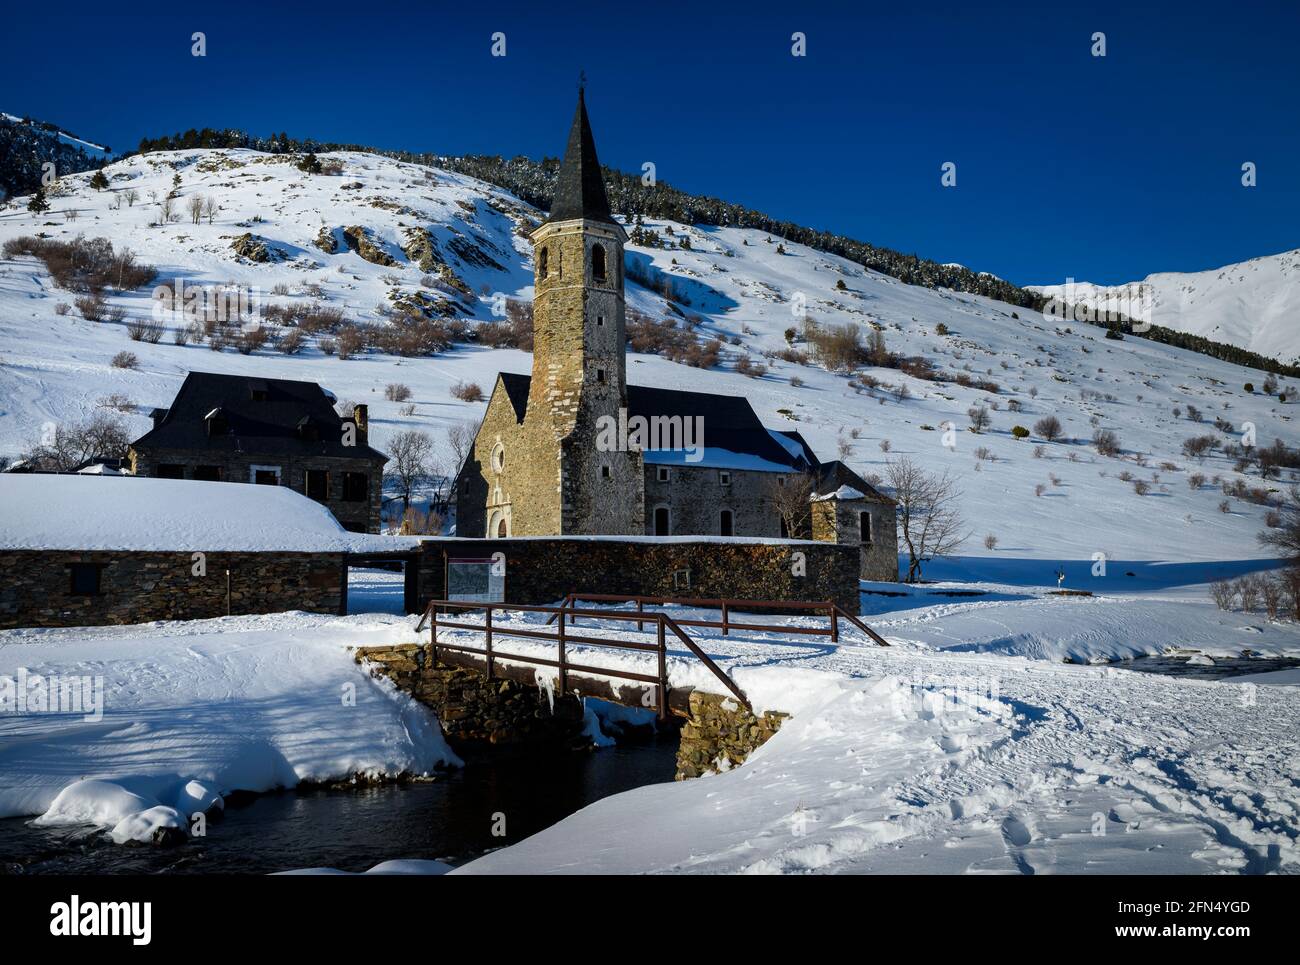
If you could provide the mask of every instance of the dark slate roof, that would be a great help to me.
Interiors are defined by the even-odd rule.
[[[628,385],[628,417],[677,416],[685,418],[703,417],[704,446],[757,457],[772,463],[789,466],[794,471],[808,470],[816,465],[816,459],[804,443],[803,448],[810,458],[800,458],[791,454],[760,421],[745,397]],[[518,421],[522,422],[526,412],[531,380],[530,376],[500,372],[499,377]]]
[[[582,219],[616,223],[611,214],[582,91],[580,89],[578,101],[558,179],[548,222]]]
[[[817,478],[815,488],[818,495],[826,495],[834,492],[843,486],[849,486],[864,494],[868,500],[893,504],[894,500],[879,491],[840,460],[819,464],[816,471]]]
[[[341,440],[344,419],[338,415],[322,387],[312,382],[257,378],[190,371],[165,417],[131,445],[139,451],[154,448],[189,449],[256,454],[366,458],[386,461],[387,456],[367,445],[343,446]],[[225,434],[209,436],[204,417],[219,408],[229,428]],[[307,418],[318,427],[318,440],[303,439],[298,427]],[[266,398],[253,399],[254,388]]]

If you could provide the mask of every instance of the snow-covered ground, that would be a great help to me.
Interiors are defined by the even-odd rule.
[[[881,649],[847,628],[838,647],[819,637],[737,631],[727,638],[696,628],[691,632],[758,707],[794,715],[774,739],[735,772],[687,783],[643,788],[594,804],[544,833],[467,865],[463,871],[609,871],[1178,872],[1299,870],[1300,693],[1292,671],[1209,683],[1081,664],[1179,647],[1208,655],[1300,655],[1300,630],[1221,612],[1204,599],[1204,587],[1068,598],[1020,585],[986,584],[977,598],[943,596],[972,586],[940,583],[896,597],[865,597],[891,647]],[[379,614],[332,617],[295,613],[113,628],[0,632],[0,680],[24,674],[103,678],[102,716],[0,713],[0,815],[36,815],[39,822],[100,825],[120,839],[145,837],[222,795],[362,775],[418,774],[456,761],[428,712],[357,668],[347,648],[413,639],[413,618]],[[718,682],[683,648],[668,660],[672,684],[719,690]],[[637,666],[641,655],[603,650],[570,657],[598,666]],[[499,652],[542,652],[546,643],[513,638]],[[600,635],[635,635],[626,624],[605,621]],[[393,582],[384,574],[369,580],[374,589]]]
[[[1108,298],[1135,297],[1139,287],[1146,289],[1150,310],[1148,322],[1247,349],[1295,365],[1300,359],[1300,255],[1300,248],[1200,272],[1163,272],[1149,275],[1141,281],[1118,286],[1101,286],[1081,281],[1075,282],[1066,296],[1067,285],[1029,286],[1036,290],[1078,304],[1105,306]]]
[[[1290,673],[1212,682],[1165,677],[1106,666],[1076,666],[1003,654],[1037,650],[1057,627],[1071,636],[1061,647],[1084,660],[1143,643],[1117,633],[1117,624],[1179,636],[1207,616],[1205,604],[1134,598],[1084,601],[1043,598],[935,605],[873,622],[894,645],[879,649],[850,631],[840,646],[806,638],[783,641],[709,638],[707,647],[759,707],[788,710],[795,716],[739,769],[694,781],[644,787],[597,802],[531,839],[471,862],[455,873],[1247,873],[1300,871],[1300,691]],[[1300,638],[1292,628],[1269,628],[1263,634],[1279,652],[1300,653]],[[676,661],[675,673],[697,674]]]
[[[355,665],[348,648],[410,637],[410,620],[380,615],[337,617],[290,613],[120,627],[8,631],[0,634],[0,693],[8,697],[0,714],[0,816],[38,815],[40,824],[100,825],[120,839],[148,838],[157,827],[186,827],[195,811],[208,809],[234,790],[264,791],[304,782],[426,774],[438,766],[459,764],[427,709]],[[98,712],[54,712],[38,702],[58,685],[80,679],[102,682]],[[15,706],[20,679],[24,682],[25,713]]]
[[[701,337],[723,339],[722,364],[708,371],[630,352],[627,377],[635,384],[745,395],[772,429],[798,428],[824,460],[840,456],[864,476],[884,475],[886,461],[902,456],[961,477],[963,511],[973,534],[961,552],[995,566],[1005,559],[1088,563],[1100,551],[1110,559],[1200,562],[1255,560],[1266,508],[1234,497],[1221,513],[1222,483],[1261,484],[1256,475],[1241,476],[1222,454],[1188,460],[1180,452],[1184,438],[1211,432],[1215,417],[1230,424],[1223,441],[1235,441],[1249,422],[1260,445],[1296,440],[1295,407],[1259,393],[1264,374],[1138,338],[1110,342],[1092,325],[1066,326],[988,298],[911,286],[830,255],[752,230],[653,222],[668,248],[628,248],[628,261],[674,282]],[[109,189],[95,192],[87,174],[64,177],[44,216],[27,212],[23,198],[0,210],[0,241],[39,233],[62,239],[103,236],[160,270],[159,282],[253,287],[272,305],[322,303],[363,324],[388,325],[377,309],[393,293],[419,292],[422,270],[400,251],[404,228],[428,228],[448,265],[477,296],[469,302],[475,319],[492,325],[494,294],[531,298],[531,247],[521,232],[542,215],[506,193],[469,177],[356,152],[324,156],[343,165],[341,176],[305,175],[286,157],[236,150],[153,153],[108,165]],[[132,432],[145,432],[151,408],[169,405],[187,370],[203,370],[318,381],[341,399],[370,404],[372,440],[380,450],[401,429],[426,429],[438,439],[449,425],[481,419],[484,405],[454,399],[449,388],[463,380],[490,392],[497,371],[530,372],[528,353],[464,345],[430,359],[367,353],[345,360],[324,354],[313,336],[300,353],[211,351],[207,345],[131,342],[124,323],[86,321],[70,308],[74,294],[54,287],[43,264],[19,256],[0,261],[0,455],[16,457],[50,424],[80,420],[104,406],[125,404]],[[915,379],[891,368],[862,370],[907,394],[853,388],[846,375],[775,358],[805,310],[819,325],[880,325],[889,351],[928,358],[941,371],[995,381],[999,392]],[[396,262],[381,267],[346,249],[329,255],[312,244],[322,230],[350,225],[365,226]],[[222,207],[214,222],[155,224],[175,174],[180,174],[178,211],[194,196],[215,197]],[[1015,441],[1009,431],[1053,414],[1061,420],[1066,442]],[[239,260],[229,245],[250,231],[284,256],[265,265]],[[667,312],[662,294],[628,281],[629,305],[657,319]],[[148,290],[108,296],[130,318],[152,313]],[[1101,457],[1088,442],[1097,428],[1116,431],[1122,456]],[[966,432],[968,408],[990,405],[993,427],[979,435]],[[752,379],[735,368],[743,355],[770,368]],[[113,368],[110,359],[124,349],[137,354],[138,369]],[[411,403],[384,399],[389,382],[410,386]],[[983,548],[985,534],[998,538],[996,549]]]

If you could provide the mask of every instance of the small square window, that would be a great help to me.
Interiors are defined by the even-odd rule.
[[[358,472],[345,472],[343,478],[343,500],[351,502],[359,502],[368,500],[369,479],[367,474]],[[470,480],[466,479],[466,489],[468,490]]]
[[[596,368],[596,379],[597,383],[605,383],[606,379],[606,370],[603,368]]]
[[[601,465],[601,477],[606,479],[611,478],[611,469],[609,465]]]
[[[604,316],[597,316],[597,327],[604,327],[605,321]]]
[[[657,472],[657,480],[660,482],[668,482],[670,479],[670,470],[666,467],[658,467]]]
[[[721,486],[729,486],[732,481],[730,472],[724,471],[719,473],[719,481]]]
[[[101,595],[100,582],[101,568],[98,564],[90,563],[75,563],[69,565],[70,573],[70,594],[78,596],[90,596]]]
[[[779,487],[784,487],[786,483],[786,476],[777,476],[777,483]]]

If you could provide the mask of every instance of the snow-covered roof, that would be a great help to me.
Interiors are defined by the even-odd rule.
[[[859,490],[849,485],[843,485],[832,492],[811,497],[812,501],[819,501],[833,499],[842,500],[865,499],[865,494]]]
[[[410,541],[346,532],[324,506],[286,487],[137,477],[0,473],[0,550],[38,549],[77,550],[207,551],[366,552],[404,548]]]

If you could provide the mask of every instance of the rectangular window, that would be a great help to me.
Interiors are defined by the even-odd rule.
[[[719,474],[719,481],[721,486],[729,486],[731,483],[731,473],[726,471],[721,471]]]
[[[100,582],[101,568],[99,564],[89,563],[75,563],[69,565],[70,573],[70,594],[80,596],[95,596],[101,593]]]
[[[269,485],[280,485],[281,470],[280,466],[264,465],[252,465],[249,469],[249,481],[256,484]]]
[[[368,475],[360,472],[345,472],[343,479],[343,500],[351,502],[363,502],[368,500]]]
[[[156,478],[177,479],[184,479],[184,464],[160,464],[156,467],[155,474]]]
[[[860,512],[860,542],[864,545],[868,545],[872,542],[871,525],[871,517],[869,512]]]
[[[603,368],[596,368],[596,381],[599,383],[604,383],[606,380],[606,370]]]
[[[657,472],[657,481],[662,482],[668,482],[670,479],[670,470],[666,467],[658,467]]]
[[[603,327],[605,322],[604,316],[597,316],[597,327]]]
[[[304,493],[311,499],[321,502],[328,500],[328,471],[307,469],[304,474]]]
[[[720,535],[726,537],[733,536],[733,515],[731,510],[723,509],[720,515]]]
[[[610,466],[606,465],[601,465],[601,477],[606,479],[611,478],[611,470]]]
[[[212,465],[200,465],[195,467],[193,474],[194,480],[207,481],[221,481],[222,477],[222,471],[220,466]]]

